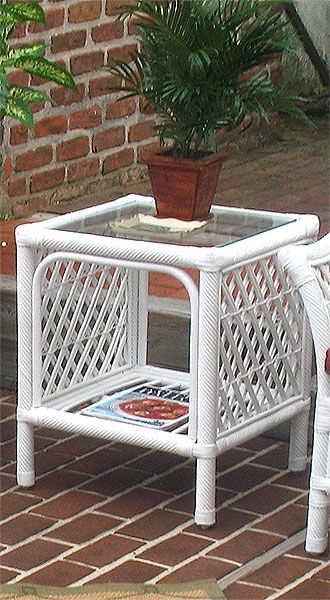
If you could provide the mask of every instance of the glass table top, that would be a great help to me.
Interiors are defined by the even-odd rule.
[[[194,222],[193,229],[189,230],[191,223],[183,221],[175,222],[170,227],[166,219],[156,219],[154,208],[123,207],[87,215],[82,217],[77,214],[77,219],[55,228],[66,231],[111,237],[189,246],[210,247],[220,247],[265,232],[269,231],[295,221],[295,215],[239,209],[218,206],[211,208],[210,218],[206,221],[200,222]]]

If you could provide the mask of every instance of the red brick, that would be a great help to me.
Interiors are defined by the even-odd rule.
[[[65,545],[39,539],[26,544],[8,553],[4,556],[2,556],[2,564],[5,566],[27,570],[35,567],[58,555],[68,549],[68,545]]]
[[[10,418],[0,423],[0,438],[1,442],[5,442],[9,440],[14,439],[16,435],[16,427],[15,418]]]
[[[82,28],[81,30],[71,31],[67,33],[59,34],[52,36],[51,45],[51,50],[53,53],[62,52],[67,52],[75,49],[80,48],[85,46],[86,38],[86,31]]]
[[[155,562],[168,566],[173,566],[200,552],[213,543],[212,540],[208,540],[184,534],[179,534],[155,545],[138,556],[143,560]]]
[[[3,584],[13,579],[19,574],[17,571],[6,569],[0,567],[0,583]]]
[[[316,573],[311,577],[307,579],[280,596],[280,600],[328,600],[329,598],[329,583],[325,581],[319,580],[319,573]]]
[[[102,172],[105,174],[122,168],[134,164],[134,153],[133,149],[128,148],[116,153],[110,155],[104,159]]]
[[[54,135],[64,133],[68,130],[68,121],[66,116],[62,115],[53,116],[47,117],[37,122],[35,125],[34,133],[35,137],[42,137],[50,135]]]
[[[62,433],[61,438],[62,436],[63,441],[56,445],[56,451],[59,455],[61,453],[65,455],[69,454],[73,458],[78,458],[82,455],[93,451],[105,443],[101,440],[96,438],[84,436],[78,436],[73,439],[66,439],[66,434]],[[53,437],[56,433],[58,434],[61,432],[58,432],[46,428],[39,434]]]
[[[36,113],[41,111],[45,107],[45,103],[40,103],[42,102],[38,103],[37,103],[30,105],[30,107],[33,113]]]
[[[65,173],[64,167],[61,167],[31,175],[31,179],[30,188],[32,193],[34,193],[46,189],[50,189],[55,187],[63,182]]]
[[[250,531],[245,531],[209,552],[206,556],[211,557],[217,557],[229,560],[243,564],[261,555],[265,552],[282,542],[283,538],[265,533]]]
[[[69,7],[68,14],[68,19],[69,23],[84,23],[87,21],[95,20],[100,16],[101,12],[101,0],[89,0],[85,1],[76,3]]]
[[[256,463],[268,466],[279,469],[287,469],[288,461],[288,445],[284,444],[275,448],[266,453],[261,456],[257,457],[255,461]]]
[[[12,173],[13,169],[13,161],[11,157],[7,156],[6,156],[3,161],[2,170],[2,177],[3,181],[7,181]]]
[[[10,475],[6,475],[5,473],[1,473],[0,476],[0,486],[1,492],[4,492],[16,486],[16,479],[15,477]]]
[[[39,33],[45,31],[62,26],[64,22],[64,8],[57,8],[49,11],[45,11],[46,21],[45,23],[37,23],[33,22],[29,23],[28,28],[28,33]]]
[[[74,129],[89,128],[94,127],[102,123],[102,116],[101,109],[96,105],[85,109],[77,111],[71,114],[69,122],[70,126],[70,129]]]
[[[50,94],[52,98],[56,103],[58,105],[70,105],[82,101],[84,97],[85,93],[85,85],[82,83],[76,86],[78,87],[74,90],[68,89],[62,86],[56,87],[51,90]]]
[[[288,584],[303,576],[307,572],[313,569],[316,565],[315,561],[303,560],[284,555],[276,558],[253,572],[241,579],[249,583],[255,583],[266,586],[270,586],[279,589],[283,588]]]
[[[146,540],[151,540],[161,536],[187,521],[188,516],[170,511],[157,509],[144,516],[134,522],[127,525],[120,530],[121,534],[139,538]]]
[[[26,179],[24,178],[21,178],[10,181],[8,184],[8,194],[10,197],[23,196],[26,192]]]
[[[249,600],[266,600],[269,596],[271,592],[270,588],[267,588],[259,586],[249,585],[245,583],[238,582],[231,585],[224,590],[225,596],[228,600],[236,600],[240,599]]]
[[[36,168],[44,166],[48,164],[52,161],[53,155],[53,151],[51,146],[47,146],[43,147],[40,147],[34,150],[30,150],[23,154],[18,155],[16,159],[15,167],[17,172],[24,171],[31,171]]]
[[[260,514],[265,514],[273,510],[283,504],[295,498],[300,492],[286,488],[282,488],[273,484],[268,484],[246,495],[231,505],[235,508],[256,512]]]
[[[307,507],[297,506],[296,504],[290,505],[258,522],[255,526],[256,529],[273,532],[285,536],[289,537],[301,530],[306,526]]]
[[[21,23],[20,25],[15,26],[13,31],[10,35],[10,39],[14,39],[15,38],[19,39],[25,36],[26,34],[26,25],[25,23]]]
[[[93,569],[65,560],[61,560],[41,569],[34,573],[20,580],[20,583],[32,583],[36,585],[59,586],[67,586],[78,581],[82,578],[92,573]]]
[[[235,570],[235,565],[224,561],[215,559],[197,558],[197,559],[176,570],[170,574],[159,580],[159,583],[180,583],[211,578],[219,579],[231,571]]]
[[[111,148],[122,145],[125,140],[125,128],[122,126],[113,128],[98,132],[93,137],[92,144],[93,152],[98,152],[105,149]]]
[[[109,535],[96,542],[92,543],[80,550],[71,554],[70,559],[77,562],[93,566],[100,567],[111,563],[121,557],[139,548],[144,543],[139,541],[126,538],[119,535]]]
[[[20,123],[20,124],[12,126],[10,129],[10,144],[13,146],[23,144],[27,142],[28,138],[28,130],[26,126]]]
[[[93,584],[101,584],[118,582],[137,583],[143,583],[162,573],[163,569],[155,565],[144,563],[142,561],[134,560],[129,560],[117,567],[95,579],[93,579]],[[163,600],[166,600],[165,596]]]
[[[121,521],[112,517],[98,514],[85,514],[87,515],[82,515],[72,520],[68,523],[52,530],[51,535],[52,538],[62,541],[77,544],[81,544],[107,531],[120,524]]]
[[[163,493],[150,490],[146,488],[136,488],[100,507],[98,511],[107,513],[124,518],[129,518],[139,514],[157,505],[168,498],[168,495]]]
[[[129,142],[137,142],[151,137],[156,135],[155,128],[154,130],[155,121],[154,119],[142,122],[141,122],[131,126],[129,130]]]
[[[28,217],[32,214],[39,211],[46,211],[47,200],[46,196],[42,195],[40,196],[36,196],[29,200],[28,204],[20,204],[16,203],[12,205],[13,214],[18,217],[22,216],[24,217]],[[40,443],[38,443],[39,448],[40,450]],[[37,456],[38,458],[38,453]]]
[[[100,163],[99,159],[95,157],[96,158],[85,159],[87,160],[77,162],[67,167],[67,177],[69,184],[76,181],[83,180],[96,175],[99,170]]]
[[[123,23],[115,21],[115,22],[99,25],[92,28],[91,35],[92,39],[95,43],[117,39],[122,37],[124,32],[124,28]]]
[[[195,479],[193,469],[182,467],[158,479],[152,485],[153,489],[157,489],[163,491],[176,494],[182,493],[194,488]]]
[[[39,517],[32,515],[22,514],[1,525],[1,541],[5,544],[12,545],[22,541],[31,536],[38,533],[54,524],[55,520],[47,518]]]
[[[111,496],[124,491],[133,486],[142,482],[146,476],[145,472],[131,470],[133,469],[123,468],[112,471],[111,476],[108,473],[94,479],[83,486],[84,490],[95,492],[107,496]]]
[[[80,137],[63,142],[57,147],[56,156],[58,161],[64,161],[81,157],[86,156],[89,152],[89,137],[85,136]]]
[[[44,502],[30,511],[37,514],[58,519],[63,519],[71,517],[101,501],[103,497],[83,492],[79,490],[73,490],[67,492],[56,498],[47,502]]]
[[[21,70],[16,69],[8,73],[8,78],[9,82],[13,85],[27,86],[29,81],[29,76],[28,74]]]
[[[102,67],[104,63],[104,55],[103,51],[96,51],[79,55],[72,57],[70,61],[71,69],[71,73],[74,75],[78,75],[87,72],[93,71]]]
[[[155,141],[151,143],[139,146],[138,151],[138,162],[143,162],[148,159],[151,155],[160,151],[160,143]]]
[[[146,115],[155,115],[155,109],[152,105],[148,104],[147,100],[143,97],[139,97],[138,101],[140,112],[141,114]]]
[[[29,493],[34,497],[35,503],[41,499],[49,499],[53,496],[59,494],[60,492],[69,490],[73,487],[77,486],[85,481],[86,475],[85,477],[77,473],[68,472],[63,469],[61,469],[59,478],[59,472],[54,471],[37,479],[33,488],[29,488]]]
[[[113,91],[113,87],[118,84],[118,78],[111,75],[104,77],[99,77],[90,81],[89,90],[90,96],[91,98],[104,95],[110,95]]]
[[[139,17],[133,16],[128,22],[128,34],[132,36],[136,36],[137,35],[136,24],[138,23],[139,19]]]
[[[217,480],[217,484],[221,487],[238,491],[246,491],[258,484],[265,482],[274,475],[274,472],[264,468],[248,464],[246,465],[241,465],[240,467],[220,476]]]
[[[136,101],[132,98],[122,99],[117,101],[113,101],[108,104],[106,108],[106,118],[108,119],[115,120],[121,118],[126,117],[134,113],[136,108]]]
[[[109,15],[115,15],[121,12],[121,8],[123,4],[122,0],[107,0],[106,5],[106,14]],[[128,5],[133,5],[136,3],[135,0],[126,0],[125,4]]]
[[[129,44],[129,45],[114,47],[109,49],[108,52],[108,65],[112,65],[113,61],[120,60],[127,62],[133,61],[132,60],[131,54],[137,49],[137,45],[135,44]]]

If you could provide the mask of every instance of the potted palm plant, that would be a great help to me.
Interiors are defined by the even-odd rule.
[[[126,97],[138,95],[144,98],[147,105],[154,109],[158,117],[157,131],[162,145],[171,140],[171,146],[147,160],[151,182],[159,216],[170,216],[188,220],[206,218],[214,194],[222,165],[226,157],[226,151],[218,149],[217,133],[220,128],[235,128],[241,125],[248,115],[256,115],[262,120],[267,119],[268,110],[280,110],[306,119],[304,114],[296,105],[297,99],[278,89],[274,89],[267,71],[261,69],[284,51],[294,47],[293,36],[281,14],[273,11],[275,0],[138,0],[136,4],[123,7],[122,19],[133,17],[141,48],[131,54],[131,62],[116,60],[111,63],[110,70],[120,81],[113,89],[122,92]]]
[[[34,2],[17,2],[0,6],[0,123],[6,115],[17,119],[32,130],[34,124],[33,113],[30,108],[30,104],[46,101],[53,101],[43,91],[34,89],[30,87],[11,84],[9,74],[11,69],[21,69],[27,73],[32,74],[72,89],[76,87],[73,79],[66,69],[53,63],[43,56],[46,48],[45,44],[38,44],[24,45],[20,47],[12,47],[8,41],[15,26],[28,21],[45,23],[45,15],[41,6]]]

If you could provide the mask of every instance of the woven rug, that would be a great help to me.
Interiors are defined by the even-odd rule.
[[[6,584],[0,585],[0,600],[13,600],[17,599],[32,600],[76,600],[80,599],[85,600],[188,600],[224,600],[225,596],[218,586],[215,580],[205,580],[181,584],[161,584],[157,585],[139,584],[114,584],[85,586],[81,587],[64,588],[39,586],[31,584],[18,584],[14,585]]]

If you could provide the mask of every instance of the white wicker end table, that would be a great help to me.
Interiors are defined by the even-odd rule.
[[[277,251],[285,245],[314,239],[318,230],[318,218],[311,215],[284,214],[213,206],[211,219],[204,228],[184,235],[125,228],[126,220],[138,214],[156,214],[153,198],[130,195],[110,203],[17,228],[18,278],[19,387],[18,394],[18,484],[31,487],[35,481],[33,435],[35,426],[44,426],[196,458],[196,524],[208,526],[215,522],[215,460],[222,452],[288,419],[292,420],[289,466],[293,471],[305,468],[310,387],[311,339],[299,297],[277,263]],[[166,273],[180,280],[189,295],[191,324],[189,373],[147,364],[148,277],[150,272]],[[79,409],[107,394],[136,387],[143,383],[189,392],[189,416],[186,422],[169,431],[84,415]],[[197,285],[185,269],[196,269],[200,279]]]

